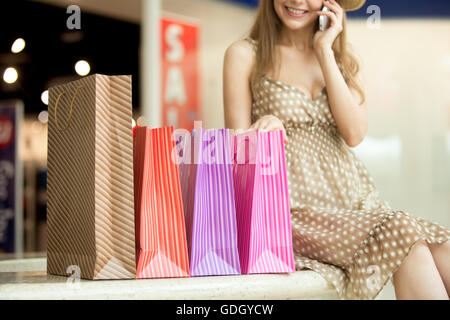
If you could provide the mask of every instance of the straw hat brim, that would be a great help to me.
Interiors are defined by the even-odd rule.
[[[354,11],[359,9],[365,4],[366,0],[342,0],[340,1],[342,8],[346,11]]]

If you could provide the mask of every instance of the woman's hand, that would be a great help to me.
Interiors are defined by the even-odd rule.
[[[316,12],[320,18],[321,14],[330,17],[330,26],[323,31],[318,30],[315,34],[313,38],[313,44],[314,50],[316,54],[321,53],[324,51],[332,50],[332,46],[335,40],[340,33],[343,29],[342,23],[343,19],[344,11],[342,7],[334,0],[329,0],[329,2],[323,1],[323,5],[331,10],[327,12],[323,12],[320,10]]]
[[[286,132],[283,124],[281,120],[278,118],[272,115],[265,115],[259,119],[253,124],[250,126],[249,130],[269,130],[267,131],[281,130],[283,131],[284,143],[288,143],[288,140]]]

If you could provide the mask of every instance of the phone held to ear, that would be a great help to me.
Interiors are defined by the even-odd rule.
[[[319,27],[320,31],[324,31],[325,29],[329,27],[329,23],[330,19],[328,16],[322,15],[320,16],[319,17]],[[321,11],[324,12],[330,11],[330,9],[328,7],[324,6],[323,7]]]

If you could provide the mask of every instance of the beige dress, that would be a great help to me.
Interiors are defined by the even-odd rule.
[[[285,145],[295,261],[297,270],[310,269],[319,273],[335,288],[340,299],[374,299],[400,266],[415,243],[422,239],[430,243],[442,243],[450,238],[450,231],[436,223],[411,215],[404,211],[392,209],[387,202],[381,199],[371,176],[366,167],[346,144],[339,132],[329,107],[326,88],[313,100],[296,87],[263,76],[251,86],[253,98],[251,113],[252,124],[264,115],[271,114],[278,117],[283,123],[290,142]],[[250,38],[246,38],[256,49],[257,42]]]

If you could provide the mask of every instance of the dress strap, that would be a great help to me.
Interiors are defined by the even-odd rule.
[[[243,39],[246,40],[252,45],[252,46],[255,52],[256,52],[257,48],[257,41],[254,39],[250,37],[246,37],[246,38]]]

